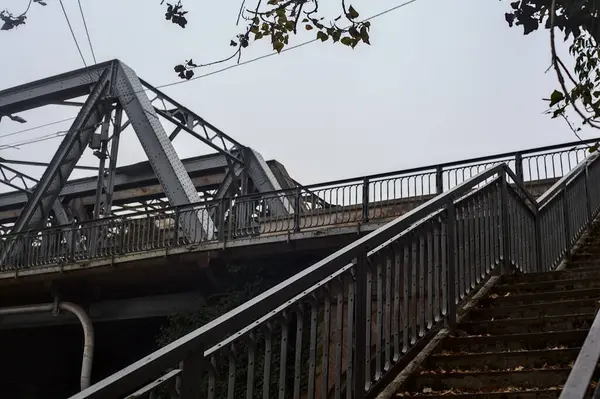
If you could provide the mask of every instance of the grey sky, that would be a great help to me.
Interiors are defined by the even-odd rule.
[[[277,56],[196,81],[163,90],[242,143],[258,150],[266,158],[279,159],[296,179],[306,184],[320,181],[386,171],[566,141],[576,139],[564,123],[542,114],[546,104],[540,99],[550,94],[556,83],[552,72],[544,74],[549,64],[548,37],[544,31],[524,38],[520,29],[509,29],[503,18],[509,3],[495,0],[422,0],[372,21],[372,46],[361,46],[353,51],[338,45],[316,43]],[[165,21],[159,0],[82,0],[98,61],[120,58],[151,84],[158,85],[177,80],[172,67],[191,56],[196,63],[207,62],[230,54],[229,40],[243,28],[235,26],[239,1],[185,1],[190,23],[185,30]],[[33,4],[25,27],[0,34],[0,89],[83,67],[57,0],[50,0],[47,8]],[[2,157],[48,161],[59,143],[58,139],[0,152]],[[72,109],[53,107],[24,114],[32,126],[74,115]],[[63,0],[87,60],[92,62],[76,0]],[[146,159],[132,132],[122,142],[119,164],[128,164]],[[359,0],[352,2],[363,16],[371,15],[403,1]],[[192,138],[176,139],[175,146],[182,158],[211,152]],[[0,138],[0,145],[24,140],[67,128],[67,123],[7,138]],[[243,56],[247,59],[270,52],[268,42],[253,44]],[[26,7],[27,0],[0,0],[0,7],[18,12]],[[2,120],[0,135],[29,127]],[[338,10],[339,0],[321,0],[322,7],[333,16]],[[313,37],[305,34],[293,39],[293,44]],[[583,137],[593,137],[594,132],[583,130]],[[94,164],[90,154],[81,162]]]

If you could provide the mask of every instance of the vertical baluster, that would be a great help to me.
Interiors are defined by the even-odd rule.
[[[385,352],[384,371],[388,371],[391,366],[391,317],[392,295],[392,282],[393,278],[392,273],[393,253],[392,249],[388,249],[385,254],[386,267],[385,282],[385,303],[384,328]]]
[[[216,377],[217,373],[216,366],[216,360],[214,356],[211,356],[207,372],[208,376],[207,399],[215,399],[216,381]],[[268,398],[263,398],[266,399]]]
[[[369,307],[366,305],[371,302],[369,286],[365,284],[368,279],[368,270],[369,266],[366,251],[357,256],[355,270],[355,277],[356,285],[355,290],[356,298],[355,302],[356,306],[355,324],[356,328],[355,345],[356,348],[354,382],[352,386],[353,390],[354,399],[364,399],[365,395],[365,391],[370,385],[370,372],[368,367],[368,363],[370,356],[369,340],[366,335],[370,332],[371,326],[367,321],[369,313]],[[348,345],[353,345],[350,341]],[[327,397],[321,396],[325,399]]]
[[[458,300],[462,300],[466,291],[465,272],[465,245],[466,243],[464,231],[465,220],[464,207],[461,201],[456,208],[456,217],[455,221],[457,228],[456,236],[458,256],[456,268],[457,272],[457,277],[456,282],[458,283],[457,296]]]
[[[382,372],[381,368],[382,364],[382,350],[383,336],[382,332],[383,328],[383,297],[384,293],[383,288],[383,260],[379,254],[377,254],[376,263],[377,282],[376,297],[376,322],[375,329],[376,327],[375,337],[376,341],[375,344],[376,348],[375,365],[375,375],[374,380],[377,381],[381,378]]]
[[[247,372],[246,393],[246,399],[253,399],[254,392],[255,376],[255,364],[256,342],[256,338],[254,332],[250,332],[246,340],[246,344],[248,349]]]
[[[433,247],[432,251],[433,263],[433,289],[432,293],[433,309],[433,321],[438,322],[441,318],[440,306],[442,298],[441,297],[441,286],[440,281],[441,261],[440,244],[441,246],[440,221],[439,216],[435,221],[433,235]]]
[[[365,390],[369,390],[371,386],[371,358],[372,313],[372,262],[365,256],[364,266],[366,274],[365,305],[365,340],[364,344],[365,358]]]
[[[449,237],[454,237],[448,235],[449,218],[446,216],[446,222],[442,221],[440,225],[440,274],[441,296],[441,315],[445,316],[448,314],[449,292],[455,292],[448,287],[448,269],[450,257],[454,257],[453,252],[450,252],[448,242]],[[446,214],[449,212],[449,208],[446,209]]]
[[[403,346],[402,353],[406,353],[409,347],[410,337],[411,314],[410,309],[410,285],[411,287],[410,278],[411,274],[410,261],[410,242],[405,235],[404,241],[405,239],[406,241],[402,247],[403,262],[402,267],[401,281],[403,292],[401,317],[403,336]]]
[[[453,331],[456,327],[456,304],[458,300],[458,295],[455,290],[456,288],[455,280],[456,276],[456,263],[457,256],[455,255],[456,249],[455,231],[456,223],[456,211],[453,199],[451,197],[446,207],[446,225],[447,269],[447,284],[449,288],[447,304],[448,324],[449,328]]]
[[[284,311],[281,323],[280,359],[279,382],[279,399],[286,399],[287,359],[288,346],[289,330],[289,317],[288,312]]]
[[[433,239],[432,222],[427,223],[426,252],[427,265],[426,280],[426,329],[428,330],[432,328],[433,322],[433,303],[434,298],[433,283],[433,261],[434,263],[433,254]]]
[[[336,280],[336,296],[337,300],[336,309],[336,331],[335,335],[336,339],[335,354],[335,364],[334,368],[335,388],[334,395],[335,399],[341,399],[342,379],[342,371],[343,365],[342,361],[343,335],[344,297],[344,289],[342,281]]]
[[[417,268],[418,272],[418,287],[419,293],[418,302],[418,315],[419,337],[423,337],[425,332],[425,292],[427,271],[427,267],[425,245],[425,239],[420,231],[418,237],[419,244],[418,253],[418,259],[419,259]],[[420,230],[424,230],[422,226]]]
[[[317,344],[318,322],[318,308],[319,304],[317,295],[313,295],[311,299],[310,308],[311,313],[310,318],[310,326],[309,361],[308,380],[307,399],[314,399],[316,390],[316,368]],[[329,336],[323,336],[323,344],[325,340],[329,340]]]
[[[234,345],[232,343],[227,354],[228,364],[228,382],[227,399],[234,399],[236,395],[235,394],[236,372],[236,364],[237,362]],[[194,398],[198,398],[200,396],[194,396]]]
[[[294,386],[293,395],[294,399],[300,399],[300,389],[302,370],[302,347],[303,333],[304,313],[304,309],[301,303],[297,306],[296,317],[296,337],[295,348],[294,371]]]
[[[321,391],[320,398],[328,398],[329,376],[329,349],[331,338],[330,327],[331,329],[331,289],[329,286],[324,292],[323,328],[323,339],[322,343],[323,347],[321,361]]]
[[[418,314],[418,293],[417,288],[418,270],[417,247],[418,243],[411,233],[411,254],[410,281],[411,290],[410,295],[410,312],[411,332],[410,341],[411,345],[415,345],[418,335],[418,324],[417,320]]]
[[[271,323],[268,321],[264,329],[265,339],[265,346],[263,374],[263,399],[270,399],[271,372],[272,350],[272,335],[273,327]]]
[[[354,332],[358,326],[355,323],[355,284],[353,279],[349,279],[348,286],[348,295],[347,318],[347,332],[346,346],[347,350],[346,363],[346,395],[347,399],[353,399],[353,392],[351,388],[354,386],[354,370],[353,366],[354,362],[354,353],[353,349],[354,341]],[[341,281],[342,285],[343,281]]]
[[[401,281],[401,247],[400,249],[396,241],[393,245],[394,268],[393,273],[394,277],[393,282],[393,289],[394,301],[393,306],[392,329],[394,349],[393,360],[394,363],[398,361],[401,351],[400,338],[399,336],[401,319],[400,294],[402,288]]]

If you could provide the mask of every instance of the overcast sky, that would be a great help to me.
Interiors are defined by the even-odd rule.
[[[380,172],[575,140],[566,125],[543,114],[546,98],[556,86],[553,72],[545,73],[550,61],[546,31],[524,37],[520,29],[509,29],[503,17],[509,6],[505,0],[418,0],[412,4],[374,20],[371,35],[372,46],[360,46],[353,51],[338,45],[317,43],[199,80],[163,89],[165,92],[244,144],[257,150],[267,159],[276,159],[285,165],[292,176],[304,184]],[[189,22],[185,30],[165,20],[160,0],[81,0],[98,62],[118,58],[152,84],[159,85],[177,80],[172,66],[192,56],[196,63],[207,62],[230,54],[229,40],[242,29],[234,25],[240,4],[235,1],[185,1]],[[46,8],[33,3],[25,27],[0,33],[0,90],[84,66],[57,0],[48,0]],[[0,124],[0,135],[74,115],[73,110],[55,107],[22,114],[29,122],[25,125],[3,120]],[[49,161],[60,140],[56,139],[16,149],[0,150],[1,157]],[[93,63],[76,0],[63,0],[87,61]],[[146,159],[132,132],[124,140],[119,159],[120,166]],[[402,2],[389,0],[359,0],[352,2],[363,16],[375,14]],[[191,138],[176,139],[175,146],[182,158],[208,153],[207,147]],[[0,139],[0,146],[45,135],[69,127],[67,123]],[[253,44],[242,59],[249,59],[270,52],[268,42]],[[19,14],[27,5],[27,0],[0,0],[0,6]],[[338,0],[321,0],[321,7],[335,17],[339,6]],[[292,40],[293,44],[312,38],[308,33]],[[582,131],[582,137],[593,137],[594,131]],[[93,164],[94,158],[88,155],[83,162]]]

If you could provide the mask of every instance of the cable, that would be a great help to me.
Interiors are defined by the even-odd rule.
[[[81,15],[86,33],[89,45],[92,55],[95,64],[97,63],[95,54],[91,40],[89,32],[84,14],[81,3],[81,0],[78,0],[78,3]]]
[[[67,14],[63,4],[63,0],[59,0],[62,10],[68,25],[74,41],[76,45],[78,51],[85,67],[87,68],[87,64],[77,40],[74,32]]]
[[[41,136],[27,140],[19,142],[15,142],[7,144],[0,145],[0,150],[8,149],[9,148],[14,149],[18,149],[23,146],[45,141],[56,138],[61,137],[67,134],[67,131],[59,131],[57,132]]]
[[[70,117],[72,118],[68,118],[40,125],[10,133],[0,135],[0,138],[8,137],[11,136],[24,133],[30,131],[49,126],[68,121],[75,119],[75,117]]]
[[[156,86],[153,88],[158,89],[188,83],[191,81],[207,77],[224,72],[231,69],[235,68],[268,58],[279,54],[280,53],[273,52],[239,63],[222,68],[211,72],[196,76],[188,80],[180,80]],[[364,21],[369,21],[379,17],[416,2],[418,0],[409,0],[366,18]],[[306,41],[293,46],[284,48],[281,53],[297,49],[304,46],[318,41],[320,39],[311,39],[313,40]],[[32,128],[3,135],[0,135],[0,138],[9,136],[42,127],[48,126],[48,124],[44,125],[38,126]],[[144,91],[148,91],[151,89],[145,88],[144,89],[124,94],[133,94]],[[65,120],[54,122],[51,124],[67,121],[75,118],[71,118]]]

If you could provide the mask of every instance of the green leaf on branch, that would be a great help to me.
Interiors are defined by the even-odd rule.
[[[329,37],[325,32],[321,31],[320,30],[317,34],[317,39],[319,39],[323,42],[327,41],[329,38]]]
[[[549,106],[551,107],[555,105],[561,101],[565,98],[563,93],[561,91],[555,90],[552,94],[550,98],[550,102]]]
[[[359,17],[359,13],[354,9],[352,5],[349,6],[347,17],[350,19],[355,19]]]

